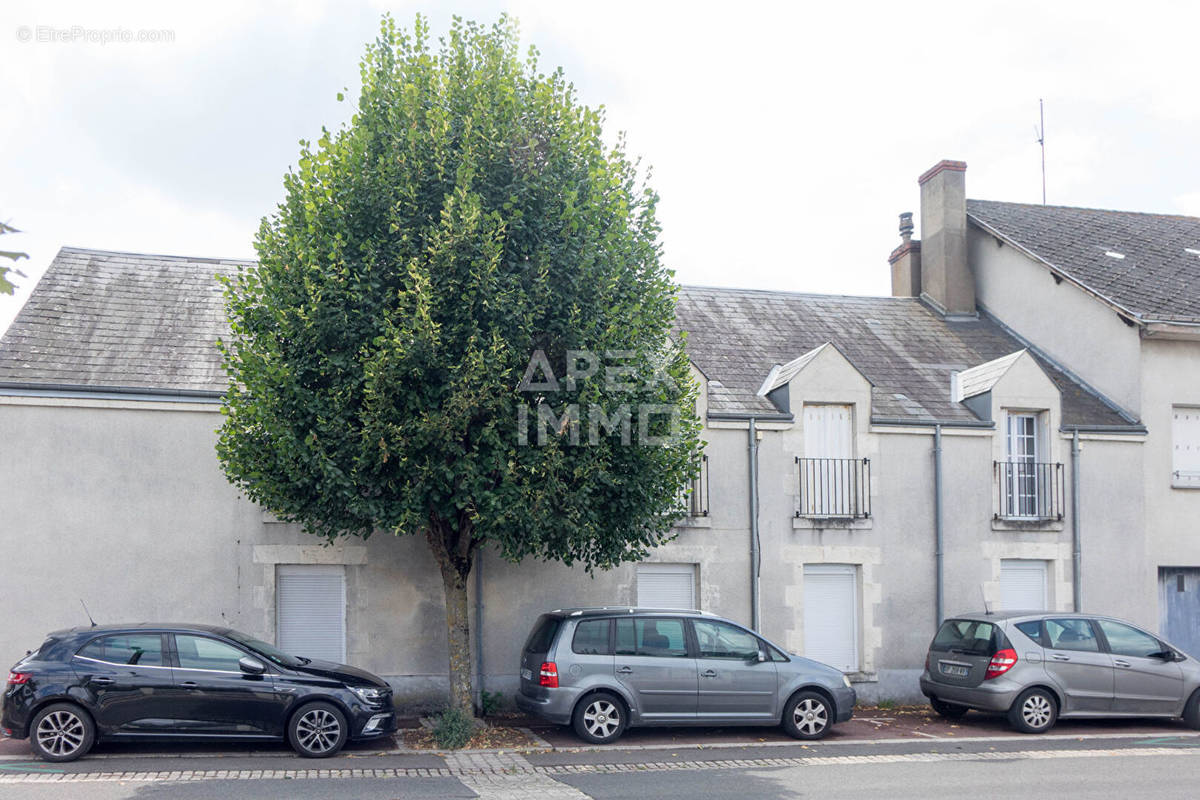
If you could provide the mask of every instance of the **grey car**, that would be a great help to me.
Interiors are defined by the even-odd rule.
[[[520,709],[558,724],[571,725],[583,740],[599,744],[614,742],[631,725],[779,725],[799,739],[821,739],[834,723],[849,720],[857,697],[847,677],[837,669],[792,654],[734,622],[698,611],[627,608],[567,608],[539,616],[522,650],[520,690],[516,699]]]
[[[1200,728],[1200,664],[1160,638],[1129,623],[1112,617],[1058,612],[967,613],[943,622],[931,644],[919,685],[935,711],[946,718],[959,718],[970,709],[1006,712],[1012,726],[1023,733],[1039,733],[1049,730],[1059,717],[1182,717],[1191,728]]]

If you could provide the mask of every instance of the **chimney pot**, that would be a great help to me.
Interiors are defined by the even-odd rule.
[[[913,216],[913,212],[901,212],[899,216],[900,218],[899,231],[904,244],[910,241],[914,231]]]

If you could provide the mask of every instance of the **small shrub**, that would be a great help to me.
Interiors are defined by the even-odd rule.
[[[440,748],[447,749],[461,749],[468,743],[474,733],[474,721],[470,716],[457,709],[449,709],[441,714],[438,718],[433,731],[434,738]]]
[[[501,692],[489,692],[485,690],[481,694],[481,712],[484,717],[492,716],[497,711],[501,708],[504,696]]]
[[[886,711],[894,709],[897,705],[896,701],[889,699],[882,699],[877,704],[877,708]]]

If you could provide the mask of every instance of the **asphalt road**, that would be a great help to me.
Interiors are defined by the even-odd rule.
[[[951,742],[892,741],[839,746],[738,747],[667,750],[606,749],[601,751],[532,753],[351,755],[317,762],[285,757],[210,754],[89,759],[64,766],[25,761],[0,761],[0,799],[96,800],[286,798],[480,798],[502,800],[576,800],[583,798],[681,799],[857,798],[977,800],[1028,795],[1071,798],[1196,798],[1200,792],[1200,735],[1124,737],[1019,737]]]

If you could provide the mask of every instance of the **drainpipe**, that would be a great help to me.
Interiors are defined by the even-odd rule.
[[[942,460],[942,425],[934,426],[934,495],[936,579],[935,596],[935,629],[940,627],[944,616],[944,546]]]
[[[756,421],[753,416],[749,418],[748,434],[749,464],[749,510],[751,539],[750,543],[751,627],[756,633],[760,627],[759,612],[760,602],[759,598],[760,560],[758,505],[758,447]]]
[[[482,567],[483,553],[481,549],[476,552],[474,566],[475,600],[475,638],[477,685],[478,691],[477,706],[482,716],[483,710],[483,699],[485,692],[484,682],[483,621],[484,608]]]
[[[1072,466],[1072,507],[1071,511],[1072,519],[1073,557],[1073,610],[1077,613],[1082,612],[1081,548],[1080,521],[1080,476],[1079,471],[1080,459],[1079,432],[1077,428],[1073,431],[1071,452]]]

